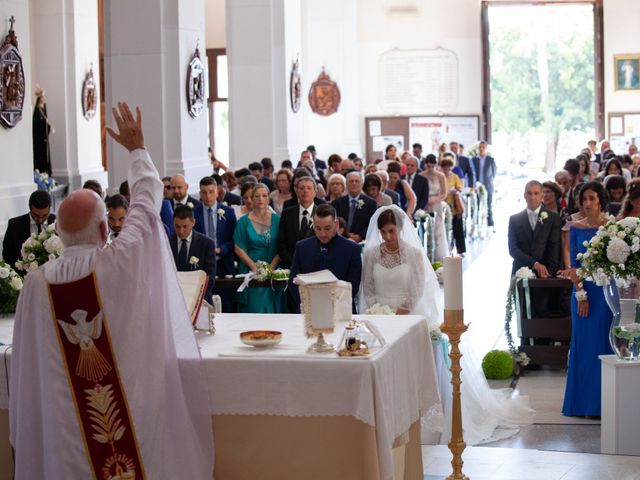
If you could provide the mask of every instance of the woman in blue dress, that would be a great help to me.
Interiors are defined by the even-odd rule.
[[[256,263],[261,260],[269,263],[274,270],[281,260],[276,252],[276,242],[278,235],[280,217],[269,208],[269,189],[263,184],[259,183],[254,186],[252,197],[252,211],[239,219],[234,234],[235,252],[240,260],[238,269],[241,274],[256,270]],[[286,301],[283,290],[267,288],[248,288],[236,294],[238,304],[238,312],[259,313],[279,313],[285,311]]]
[[[605,215],[608,200],[603,186],[598,182],[588,182],[581,189],[579,199],[585,218],[570,225],[569,244],[571,263],[570,275],[574,283],[571,307],[572,311],[572,331],[567,381],[562,412],[566,416],[576,416],[599,417],[601,413],[601,366],[598,356],[613,353],[609,343],[609,331],[612,320],[612,314],[606,302],[602,288],[589,281],[579,281],[575,273],[579,263],[576,257],[578,253],[584,253],[586,249],[582,242],[588,241],[595,235],[599,227],[608,221]]]

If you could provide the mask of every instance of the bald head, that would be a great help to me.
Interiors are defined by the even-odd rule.
[[[81,189],[71,194],[62,202],[58,211],[56,226],[58,232],[64,245],[68,246],[82,244],[98,244],[106,239],[105,208],[104,204],[101,199],[94,191],[86,189]]]
[[[182,201],[186,197],[187,197],[189,185],[188,184],[185,177],[181,174],[177,174],[172,177],[170,182],[172,191],[173,199],[178,202]]]

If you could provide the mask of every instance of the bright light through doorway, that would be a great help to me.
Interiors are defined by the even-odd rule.
[[[491,93],[492,145],[493,154],[507,170],[514,174],[545,171],[550,174],[562,167],[566,159],[575,157],[587,144],[588,140],[595,137],[594,44],[594,8],[591,4],[578,5],[499,5],[489,6],[490,83]]]

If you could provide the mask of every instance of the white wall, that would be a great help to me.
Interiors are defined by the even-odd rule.
[[[206,40],[206,49],[217,48],[226,48],[226,9],[225,0],[205,0],[205,18]]]
[[[0,128],[0,234],[3,235],[9,218],[26,213],[28,209],[28,197],[35,188],[33,180],[32,118],[33,103],[30,86],[32,81],[31,70],[31,60],[32,53],[31,42],[29,0],[0,0],[0,43],[4,41],[9,29],[9,18],[13,15],[16,20],[14,27],[18,40],[19,49],[22,55],[26,89],[22,120],[12,129]]]
[[[640,91],[615,91],[614,62],[614,54],[640,54],[640,43],[637,38],[638,26],[640,19],[640,3],[636,0],[604,0],[603,6],[604,34],[604,76],[605,98],[605,128],[608,136],[608,112],[640,112]]]

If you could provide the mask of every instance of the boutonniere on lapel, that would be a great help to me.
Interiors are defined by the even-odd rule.
[[[194,204],[192,202],[188,202],[187,201],[186,206],[192,209],[194,208]]]
[[[539,222],[540,224],[544,224],[544,221],[546,221],[548,217],[548,213],[546,211],[542,211],[539,216]]]
[[[217,214],[219,219],[225,219],[225,210],[221,208],[218,208],[217,210]]]
[[[189,263],[192,269],[198,269],[199,267],[199,258],[195,256],[191,256],[189,260]]]
[[[356,202],[356,208],[358,209],[362,209],[365,203],[364,200],[360,199]]]

